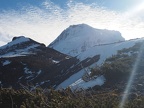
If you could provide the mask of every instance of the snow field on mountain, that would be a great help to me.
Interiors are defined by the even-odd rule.
[[[115,43],[104,45],[97,46],[93,47],[90,49],[84,52],[77,56],[78,59],[80,59],[80,61],[84,60],[89,57],[91,58],[96,55],[100,55],[100,57],[99,61],[95,63],[92,65],[90,66],[92,67],[96,65],[102,65],[106,59],[106,58],[110,57],[115,54],[116,54],[118,50],[120,50],[124,48],[128,48],[133,46],[134,45],[136,44],[134,43],[140,42],[144,40],[144,38],[140,38],[142,39],[137,39],[121,42]],[[81,89],[86,89],[90,87],[92,87],[96,85],[101,85],[99,86],[103,85],[106,80],[105,80],[104,76],[100,76],[93,80],[91,80],[87,82],[86,82],[82,80],[82,76],[84,75],[85,71],[83,68],[82,70],[73,75],[60,84],[57,88],[65,88],[69,86],[74,89],[83,88]]]
[[[67,79],[59,85],[58,84],[57,89],[65,88],[72,84],[76,81],[80,79],[82,79],[80,78],[84,75],[85,71],[83,68],[82,70],[74,74]]]
[[[64,82],[57,86],[57,89],[66,88],[69,86],[70,88],[75,89],[82,89],[80,88],[85,89],[87,89],[96,85],[100,85],[100,86],[104,84],[105,80],[104,76],[100,76],[94,79],[87,82],[86,83],[83,79],[82,81],[82,77],[85,73],[85,69],[82,69],[82,70],[73,75],[66,80]]]
[[[75,82],[70,85],[70,88],[74,89],[72,90],[83,88],[81,89],[86,89],[91,88],[97,85],[101,86],[102,85],[104,84],[105,80],[104,76],[102,75],[100,76],[98,76],[98,77],[87,82],[86,82],[81,78]]]
[[[144,38],[142,38],[140,39],[131,40],[127,41],[114,43],[108,44],[100,45],[93,47],[86,51],[78,55],[77,58],[82,61],[83,60],[89,57],[91,58],[92,57],[96,55],[100,55],[100,60],[95,64],[100,65],[106,60],[106,58],[110,57],[115,54],[116,54],[118,50],[120,50],[124,48],[128,48],[134,46],[135,44],[136,43],[144,40]]]
[[[58,38],[49,45],[49,47],[57,50],[65,54],[71,55],[72,56],[76,56],[82,52],[83,52],[92,47],[95,45],[103,44],[107,43],[111,43],[120,41],[124,41],[124,39],[121,35],[120,32],[116,31],[109,30],[103,29],[105,30],[97,29],[93,28],[85,24],[81,24],[79,25],[75,25],[71,26],[62,32]]]
[[[33,46],[29,46],[23,49],[19,49],[14,51],[15,52],[11,52],[1,55],[0,54],[0,58],[7,58],[11,57],[24,56],[31,54],[34,54],[28,50],[38,47],[40,45],[31,45]]]

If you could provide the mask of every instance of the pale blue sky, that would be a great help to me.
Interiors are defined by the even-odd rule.
[[[85,4],[97,3],[99,6],[103,6],[109,9],[117,11],[122,11],[126,10],[131,7],[138,3],[142,2],[142,0],[72,0],[74,1],[81,2]],[[1,11],[3,8],[4,10],[11,9],[19,9],[22,7],[20,6],[28,5],[28,4],[36,6],[40,6],[42,2],[46,1],[44,0],[0,0],[0,7]],[[61,7],[65,7],[67,2],[70,0],[51,0],[51,2],[53,2],[55,4],[59,5]]]
[[[130,39],[135,38],[144,37],[144,1],[142,0],[0,0],[0,46],[10,41],[14,36],[18,36],[23,35],[31,38],[42,43],[44,43],[47,45],[53,41],[62,31],[71,25],[84,23],[89,25],[95,28],[102,29],[116,30],[121,32],[122,36],[126,39]]]

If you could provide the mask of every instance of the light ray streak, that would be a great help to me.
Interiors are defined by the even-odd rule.
[[[141,14],[143,14],[144,8],[144,2],[141,3],[135,7],[131,9],[125,13],[125,18],[130,19],[128,18],[133,17],[137,15],[137,16],[141,17]]]
[[[133,68],[129,79],[128,82],[128,83],[124,92],[124,94],[120,103],[119,108],[124,108],[124,106],[129,95],[131,88],[132,83],[133,85],[134,78],[137,71],[138,66],[140,62],[144,49],[144,42],[141,46],[137,57]]]

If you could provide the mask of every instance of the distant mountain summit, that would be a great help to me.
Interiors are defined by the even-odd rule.
[[[9,57],[14,56],[12,57],[17,56],[24,56],[28,54],[32,54],[34,50],[39,50],[36,48],[41,47],[45,47],[45,45],[43,44],[41,44],[29,38],[22,36],[18,36],[20,37],[14,37],[12,40],[12,41],[5,45],[1,47],[0,48],[0,57]]]
[[[122,37],[120,32],[112,30],[100,29],[96,29],[88,25],[84,24],[80,24],[78,25],[73,25],[69,27],[60,34],[48,47],[52,48],[65,54],[72,55],[70,56],[75,56],[81,53],[94,46],[95,45],[97,45],[111,43],[122,41],[126,40]]]

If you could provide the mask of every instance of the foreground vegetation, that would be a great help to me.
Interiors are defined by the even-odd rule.
[[[44,89],[37,89],[34,91],[21,90],[7,89],[2,88],[1,90],[0,88],[0,107],[3,108],[118,108],[121,97],[121,95],[115,91],[112,91],[108,93],[100,93],[98,94],[93,91],[94,92],[90,91],[73,92],[69,89],[59,91],[55,91],[52,89],[42,90]],[[131,97],[126,103],[125,108],[143,108],[144,106],[144,96],[136,96],[131,95]]]

